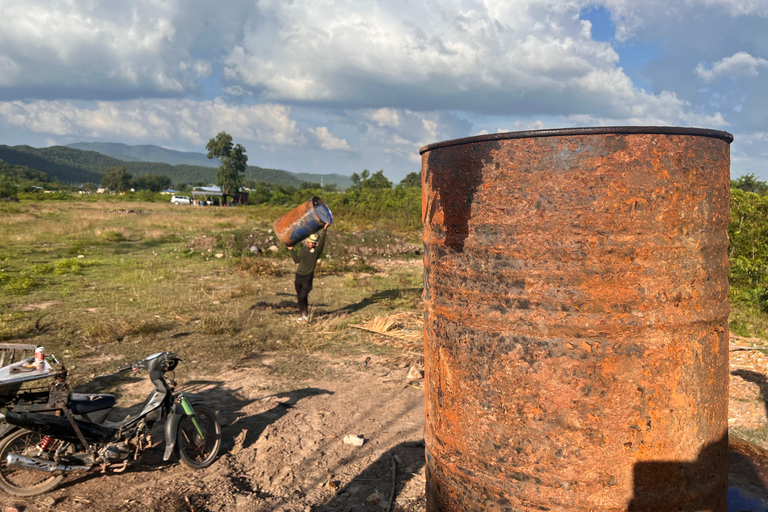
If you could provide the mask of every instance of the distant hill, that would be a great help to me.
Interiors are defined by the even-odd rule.
[[[217,168],[221,164],[216,160],[208,159],[204,153],[174,151],[153,145],[139,145],[133,146],[120,143],[94,142],[79,142],[66,146],[73,148],[88,151],[94,151],[127,162],[146,162],[163,163],[173,165],[199,166]],[[245,179],[254,179],[274,183],[298,186],[303,182],[330,184],[335,184],[343,189],[353,185],[350,177],[338,174],[292,173],[286,171],[256,167],[246,171]],[[290,178],[282,173],[292,174],[296,179]],[[202,181],[196,179],[188,181]],[[200,174],[196,171],[195,176]]]
[[[62,146],[55,146],[48,148],[35,148],[28,146],[11,146],[0,145],[0,159],[10,164],[18,166],[25,166],[38,171],[44,172],[64,183],[79,183],[90,182],[99,183],[106,169],[114,165],[125,164],[121,161],[95,152],[79,150]]]
[[[12,165],[23,166],[46,173],[64,183],[80,183],[89,182],[100,183],[106,169],[116,165],[123,165],[134,177],[144,174],[167,175],[174,184],[201,182],[215,184],[218,162],[213,162],[215,167],[185,164],[172,164],[165,162],[127,161],[93,151],[66,146],[54,146],[46,148],[35,148],[28,146],[8,146],[0,145],[0,159]],[[299,175],[282,170],[248,166],[243,178],[275,184],[299,187],[304,181],[320,183],[322,175],[324,184],[336,183],[341,189],[353,184],[348,177],[335,174],[325,175],[303,173]],[[196,153],[175,152],[154,146],[145,146],[166,152],[193,155]],[[207,162],[211,162],[203,154],[198,154]],[[130,148],[135,146],[117,145]],[[132,153],[128,158],[135,158]]]
[[[174,165],[182,164],[209,167],[219,167],[218,161],[209,159],[203,153],[175,151],[152,145],[128,145],[120,143],[96,142],[77,142],[66,146],[73,148],[88,151],[94,151],[115,158],[126,161],[136,161],[164,163]]]

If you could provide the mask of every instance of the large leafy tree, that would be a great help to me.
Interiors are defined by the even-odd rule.
[[[138,189],[148,190],[152,192],[159,192],[170,187],[171,183],[171,178],[164,175],[144,174],[134,179],[134,186]]]
[[[0,174],[0,201],[5,200],[17,200],[17,186],[10,177]]]
[[[206,147],[208,151],[207,157],[211,159],[215,158],[219,160],[221,164],[217,174],[217,185],[221,187],[224,195],[232,195],[238,192],[243,183],[243,177],[247,164],[248,158],[246,154],[246,150],[241,144],[233,145],[232,136],[222,131],[214,138],[210,139]]]
[[[399,184],[400,186],[407,187],[411,187],[420,188],[422,187],[421,176],[420,172],[412,172],[405,176],[405,177]]]
[[[360,175],[354,173],[350,176],[353,183],[351,189],[356,190],[369,189],[373,190],[388,189],[392,189],[392,184],[383,174],[383,169],[372,174],[365,168]]]
[[[120,165],[116,165],[106,170],[101,183],[102,187],[110,191],[123,192],[129,190],[131,185],[132,176],[124,166]]]

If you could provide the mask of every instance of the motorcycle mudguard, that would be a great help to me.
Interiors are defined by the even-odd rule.
[[[166,420],[164,429],[165,433],[165,443],[166,445],[163,460],[168,462],[175,449],[178,427],[181,419],[185,414],[182,406],[179,402],[175,402]]]
[[[180,401],[175,400],[165,423],[165,440],[166,446],[163,459],[165,461],[169,460],[175,449],[178,427],[181,419],[186,413]],[[204,402],[198,394],[190,393],[180,393],[173,398],[183,397],[193,406],[197,403]]]

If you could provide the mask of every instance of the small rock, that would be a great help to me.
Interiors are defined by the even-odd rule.
[[[341,482],[337,480],[330,480],[327,484],[328,487],[333,490],[337,490],[340,486],[340,484]]]
[[[389,503],[387,500],[383,500],[378,503],[378,507],[382,509],[387,510],[389,509]]]
[[[271,245],[268,249],[269,251],[274,252],[278,252],[279,250],[279,248],[275,245]]]
[[[85,256],[83,255],[78,255],[77,258],[85,258]]]
[[[255,245],[254,245],[249,248],[249,251],[255,255],[259,254],[262,251]]]
[[[53,507],[56,503],[56,499],[50,496],[46,496],[39,501],[39,504],[46,507]]]
[[[383,497],[382,495],[379,491],[375,491],[366,498],[366,501],[373,504],[376,504],[381,502]]]
[[[423,373],[415,367],[412,366],[409,371],[407,377],[408,380],[411,381],[419,380],[423,377]]]
[[[4,509],[4,512],[18,512],[20,511],[16,508],[12,507],[9,507]]]
[[[217,258],[223,258],[224,254],[222,253],[216,253],[215,256]]]
[[[365,439],[363,437],[356,435],[348,434],[350,435],[346,435],[343,439],[344,444],[350,444],[356,446],[361,446],[365,443]]]

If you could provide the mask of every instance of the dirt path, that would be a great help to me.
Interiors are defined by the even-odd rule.
[[[397,484],[394,511],[411,512],[424,511],[423,382],[407,380],[408,367],[397,367],[390,358],[363,355],[336,361],[325,355],[304,355],[294,364],[321,368],[320,377],[288,385],[270,371],[275,364],[287,364],[282,355],[266,356],[241,368],[222,373],[215,378],[182,383],[181,390],[199,393],[216,409],[223,426],[223,447],[221,456],[208,470],[191,471],[175,461],[162,463],[162,444],[146,453],[144,459],[124,473],[70,477],[56,491],[28,500],[0,496],[1,511],[10,505],[23,512],[116,511],[210,512],[291,511],[343,512],[387,510],[391,496],[392,463],[395,459]],[[766,405],[768,355],[754,351],[732,351],[729,419],[733,439],[737,437],[750,442],[736,441],[731,451],[731,483],[740,487],[742,503],[754,510],[768,510],[757,501],[768,502],[768,453]],[[152,387],[145,379],[123,385],[121,403],[137,401]],[[342,442],[348,433],[365,437],[365,445],[358,447]],[[155,439],[163,439],[160,430]]]
[[[182,389],[202,394],[217,411],[223,426],[223,449],[220,458],[208,469],[193,472],[173,461],[162,464],[162,445],[146,453],[142,462],[120,474],[68,477],[60,488],[46,495],[29,500],[0,497],[0,503],[28,512],[47,511],[203,511],[385,511],[391,494],[392,458],[396,460],[398,485],[395,511],[418,511],[423,509],[423,389],[418,381],[410,384],[406,377],[409,368],[390,368],[374,357],[366,365],[364,361],[322,361],[332,367],[335,378],[320,379],[273,394],[265,393],[265,389],[280,389],[269,373],[269,360],[263,360],[255,366],[222,373],[218,379],[185,383]],[[365,444],[359,447],[344,443],[343,439],[348,433],[365,437]],[[151,383],[130,385],[137,394]],[[53,508],[44,504],[45,498],[54,498]]]

